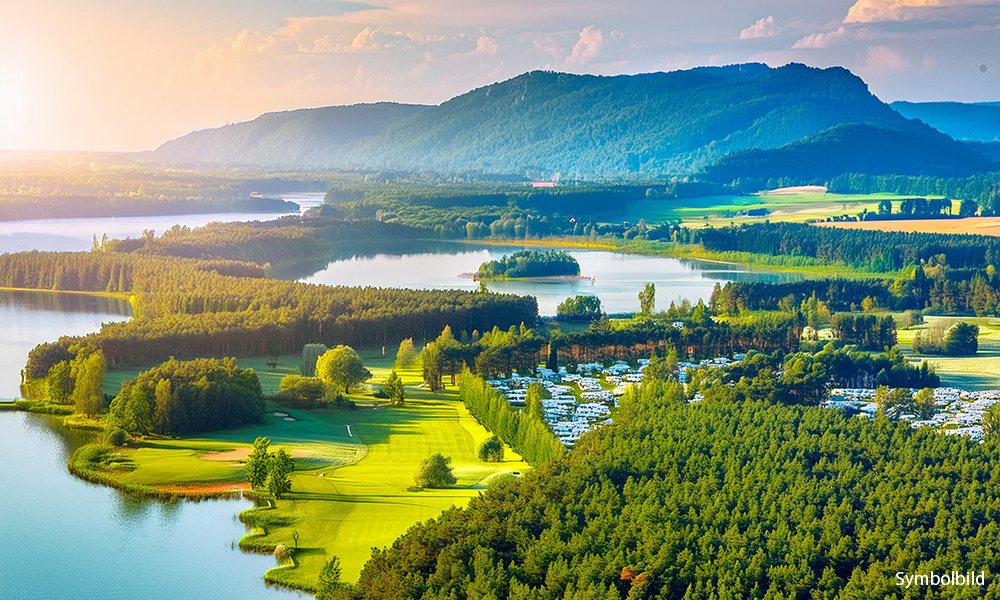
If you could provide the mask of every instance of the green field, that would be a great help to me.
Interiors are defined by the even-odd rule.
[[[906,196],[894,194],[839,194],[812,192],[764,195],[730,195],[687,198],[649,199],[629,202],[622,211],[597,214],[600,219],[614,222],[627,221],[635,223],[642,219],[649,223],[679,221],[691,225],[710,224],[714,226],[758,222],[765,220],[778,221],[801,222],[846,214],[855,215],[866,208],[870,211],[877,211],[879,202],[885,198],[893,202],[894,210],[898,210],[899,201]],[[738,212],[764,207],[771,212],[765,217],[739,217]]]
[[[267,424],[179,440],[149,441],[129,454],[135,469],[122,477],[124,481],[174,489],[197,485],[222,486],[242,481],[245,475],[237,457],[213,461],[215,453],[248,448],[256,437],[269,437],[273,447],[283,446],[293,454],[296,470],[291,493],[273,508],[251,510],[274,524],[243,539],[243,545],[268,550],[279,543],[294,547],[293,530],[300,535],[295,567],[274,569],[266,575],[269,581],[306,589],[313,587],[320,569],[330,556],[339,556],[346,580],[354,580],[374,547],[387,546],[415,523],[435,517],[448,507],[464,504],[487,486],[490,479],[512,471],[524,471],[531,468],[507,447],[504,463],[484,463],[475,456],[476,447],[490,435],[458,400],[454,387],[434,395],[420,387],[420,369],[402,371],[407,397],[406,407],[392,408],[366,394],[351,394],[360,407],[356,410],[291,410],[269,405]],[[420,462],[434,451],[451,458],[458,485],[447,490],[416,490],[411,486]],[[275,390],[281,375],[297,371],[299,357],[281,357],[274,372],[264,365],[265,359],[240,359],[240,365],[257,368],[266,394]],[[392,361],[372,352],[362,353],[374,383],[384,380]],[[109,372],[105,383],[109,392],[139,371]],[[291,421],[274,413],[287,413]]]
[[[984,389],[1000,389],[1000,319],[984,317],[946,317],[926,316],[924,325],[909,329],[899,329],[898,334],[899,346],[915,360],[927,360],[935,369],[940,378],[942,386],[953,386],[971,390]],[[912,354],[911,347],[913,338],[916,331],[927,329],[939,321],[953,323],[965,321],[978,325],[980,329],[979,350],[975,356],[961,357],[935,356],[920,356]]]

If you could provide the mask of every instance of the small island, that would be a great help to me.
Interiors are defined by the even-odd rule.
[[[522,250],[499,259],[482,263],[475,275],[476,280],[495,280],[553,278],[576,278],[580,276],[580,268],[577,260],[568,253],[563,251],[544,251]]]

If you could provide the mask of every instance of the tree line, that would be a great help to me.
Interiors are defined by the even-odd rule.
[[[134,317],[128,321],[103,325],[100,332],[81,337],[65,337],[31,351],[25,373],[30,378],[44,377],[53,364],[65,359],[70,347],[79,344],[102,350],[111,368],[162,361],[170,357],[271,355],[299,352],[306,343],[345,344],[364,347],[392,343],[405,338],[428,339],[449,325],[459,332],[482,331],[524,323],[532,325],[537,317],[537,302],[531,297],[481,292],[331,287],[268,279],[258,264],[231,261],[182,259],[107,252],[71,253],[28,253],[0,255],[0,285],[10,287],[129,293]]]
[[[470,412],[483,426],[509,445],[528,462],[533,465],[540,465],[562,455],[566,450],[542,419],[528,413],[514,410],[506,398],[487,384],[485,380],[466,370],[459,374],[459,383],[460,397]]]
[[[706,249],[721,252],[744,252],[780,256],[798,256],[811,257],[881,272],[889,272],[935,259],[954,268],[984,269],[990,265],[1000,264],[1000,239],[992,236],[899,232],[868,231],[810,226],[805,224],[769,222],[700,230],[698,239]]]

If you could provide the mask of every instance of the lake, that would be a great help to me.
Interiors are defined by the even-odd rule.
[[[0,598],[7,600],[103,600],[109,598],[236,600],[302,597],[298,594],[265,586],[262,574],[276,563],[272,557],[242,553],[235,545],[246,530],[234,517],[251,503],[243,501],[164,502],[134,498],[106,487],[86,483],[70,475],[65,465],[70,454],[83,440],[50,417],[0,410],[0,545]],[[101,323],[128,318],[128,303],[86,296],[23,292],[0,292],[0,397],[13,397],[18,393],[19,374],[31,347],[67,334],[82,334],[98,329]]]
[[[732,281],[782,281],[796,279],[795,275],[759,272],[737,265],[661,257],[632,255],[614,252],[570,249],[569,253],[580,263],[581,275],[594,278],[575,281],[492,281],[486,284],[492,291],[537,296],[540,315],[555,315],[557,305],[568,297],[581,294],[600,296],[604,311],[611,314],[639,311],[638,293],[647,282],[656,285],[656,309],[665,310],[671,302],[708,300],[716,283]],[[510,254],[523,248],[499,246],[482,246],[442,242],[401,242],[368,251],[339,256],[316,272],[307,275],[276,269],[275,275],[315,284],[430,289],[476,289],[480,284],[464,274],[475,272],[481,263]]]
[[[112,238],[139,237],[144,230],[151,229],[158,235],[176,225],[186,226],[192,228],[200,227],[212,222],[265,221],[279,218],[283,213],[207,213],[200,214],[164,215],[156,216],[44,219],[9,221],[0,221],[0,253],[36,250],[47,251],[83,251],[91,249],[95,234],[99,239],[105,234]],[[290,193],[275,195],[280,198],[299,203],[299,213],[322,203],[323,193]]]

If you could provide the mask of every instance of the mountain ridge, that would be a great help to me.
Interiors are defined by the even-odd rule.
[[[943,144],[931,138],[932,127],[905,118],[873,95],[865,82],[842,66],[820,69],[794,63],[775,68],[759,63],[629,75],[583,75],[535,70],[461,94],[437,105],[374,103],[269,113],[243,123],[188,134],[162,145],[154,154],[167,161],[239,165],[514,173],[557,178],[635,178],[698,173],[734,152],[781,148],[842,124],[859,123],[915,135],[921,144]]]

